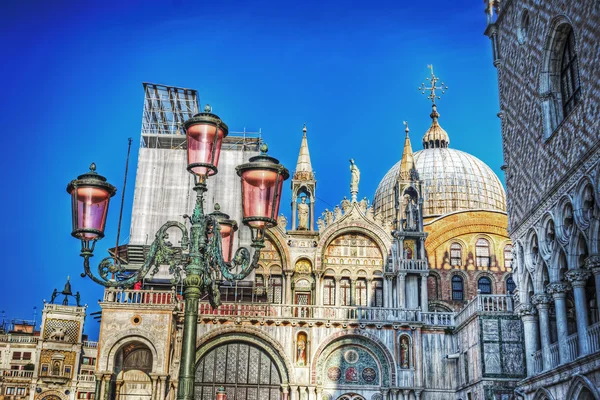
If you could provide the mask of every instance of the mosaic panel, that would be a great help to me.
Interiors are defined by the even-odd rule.
[[[326,376],[324,380],[324,384],[365,385],[378,385],[380,382],[380,377],[379,368],[373,356],[363,348],[357,347],[344,346],[332,352],[327,359],[324,370]]]
[[[380,269],[383,265],[383,259],[381,251],[375,242],[365,235],[354,233],[349,233],[338,237],[330,243],[325,252],[324,263],[327,267],[331,267],[335,269],[340,269],[349,267],[360,268],[375,268]]]

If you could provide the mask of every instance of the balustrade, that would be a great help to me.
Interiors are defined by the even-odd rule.
[[[579,340],[578,335],[577,333],[571,335],[567,338],[567,342],[568,352],[569,361],[575,360],[579,355],[579,351],[578,344]]]
[[[81,374],[79,374],[78,377],[78,381],[81,382],[95,382],[96,380],[96,379],[95,375]]]
[[[142,290],[114,289],[106,289],[104,293],[104,297],[103,301],[106,303],[121,304],[131,304],[154,305],[174,305],[177,300],[176,295],[174,291]]]
[[[485,295],[479,294],[469,301],[469,303],[456,315],[455,319],[457,326],[463,323],[476,312],[513,312],[513,298],[509,295]]]
[[[27,378],[31,378],[33,375],[33,371],[23,370],[5,370],[2,372],[2,376],[6,377]]]
[[[93,348],[97,348],[98,346],[98,342],[94,341],[83,341],[83,345],[84,347]]]
[[[600,322],[595,324],[588,327],[587,332],[588,346],[590,353],[594,353],[600,351]]]
[[[534,367],[533,375],[540,373],[543,369],[543,361],[542,350],[537,350],[533,355],[533,369]]]
[[[422,322],[429,325],[437,325],[450,326],[454,324],[454,313],[422,312],[417,309],[408,309],[373,307],[325,306],[248,303],[224,303],[219,308],[213,309],[208,303],[200,303],[199,309],[200,316],[223,316],[293,318],[304,319],[308,318],[326,320],[368,322]]]

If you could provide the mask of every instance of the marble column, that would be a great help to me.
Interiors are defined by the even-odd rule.
[[[313,304],[317,306],[321,306],[323,305],[322,296],[322,289],[323,283],[322,279],[323,273],[319,272],[315,272],[315,295],[316,299],[314,300]]]
[[[314,386],[310,386],[309,388],[308,386],[309,397],[308,395],[309,400],[317,400],[316,395],[316,388]]]
[[[281,400],[289,400],[289,386],[284,384],[282,384],[281,387]]]
[[[322,396],[322,392],[323,388],[319,386],[317,386],[316,389],[316,400],[321,400]]]
[[[420,400],[422,392],[422,390],[415,390],[414,392],[415,398],[416,400]]]
[[[357,305],[358,305],[356,301],[356,281],[355,279],[351,279],[350,284],[350,305],[354,306]]]
[[[580,357],[588,354],[589,352],[587,329],[589,325],[588,307],[585,290],[586,283],[591,274],[587,269],[572,269],[565,272],[565,278],[572,284],[575,301],[575,305],[579,350],[579,355]]]
[[[389,400],[388,395],[389,397],[389,390],[386,388],[382,388],[381,391],[383,400]]]
[[[159,381],[157,397],[158,400],[164,400],[165,398],[165,386],[167,377],[163,375],[159,376]]]
[[[122,386],[124,382],[123,380],[116,380],[115,385],[115,400],[120,400],[120,394]],[[153,390],[151,397],[151,399],[154,399],[154,392]]]
[[[290,400],[300,400],[298,397],[298,386],[296,385],[290,385]]]
[[[543,370],[548,370],[554,367],[552,364],[550,349],[551,342],[549,313],[550,303],[553,299],[550,295],[543,293],[532,296],[531,303],[537,308],[539,319],[540,338],[543,362]]]
[[[372,278],[367,278],[366,283],[367,288],[366,291],[366,299],[367,307],[371,307],[372,305],[372,300],[373,282]]]
[[[286,271],[285,274],[286,279],[285,285],[286,283],[285,296],[285,301],[287,305],[289,305],[293,304],[292,297],[292,290],[291,285],[292,281],[291,276],[292,278],[292,272],[290,271]]]
[[[428,298],[427,281],[428,273],[424,272],[426,273],[421,273],[421,310],[424,312],[428,312]]]
[[[557,335],[559,346],[559,351],[560,363],[563,364],[570,361],[569,351],[567,343],[568,331],[568,327],[566,309],[566,292],[571,289],[569,284],[562,282],[555,282],[549,284],[546,288],[546,292],[552,295],[554,301],[556,317]]]
[[[534,354],[538,349],[538,342],[537,337],[538,326],[535,307],[528,303],[522,303],[517,311],[518,314],[521,318],[524,326],[525,348],[527,372],[527,376],[532,376],[540,372],[535,370]]]
[[[596,297],[596,306],[597,310],[596,321],[600,321],[600,255],[596,254],[597,255],[592,255],[587,258],[585,262],[585,268],[592,272],[594,276],[595,281]]]
[[[151,391],[152,389],[151,396],[151,400],[157,400],[157,384],[158,378],[157,374],[152,373],[150,374],[151,382]],[[118,394],[116,400],[118,400]]]
[[[403,400],[409,400],[410,392],[410,390],[406,389],[404,389],[402,393],[403,393]]]
[[[406,277],[406,273],[399,273],[398,276],[398,298],[399,302],[398,307],[401,309],[405,309],[406,307],[405,295],[406,291],[406,283],[405,285]]]

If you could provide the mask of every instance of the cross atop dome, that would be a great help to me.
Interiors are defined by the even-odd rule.
[[[437,86],[439,78],[435,76],[432,65],[427,65],[431,72],[431,77],[425,78],[432,85],[427,88],[423,82],[418,89],[423,94],[429,91],[428,99],[432,101],[432,111],[430,115],[432,119],[432,124],[423,137],[423,146],[425,149],[432,148],[447,148],[449,144],[449,137],[447,133],[439,124],[438,119],[440,115],[437,110],[436,99],[440,99],[442,97],[435,92],[440,90],[443,95],[448,88],[442,81],[441,86]]]
[[[435,86],[439,80],[439,78],[435,76],[433,69],[433,65],[429,64],[428,67],[431,73],[431,78],[425,78],[432,86],[426,87],[424,81],[418,89],[420,91],[424,94],[429,91],[428,99],[432,101],[433,105],[437,104],[436,103],[436,99],[441,99],[441,96],[436,93],[436,91],[441,91],[442,96],[446,92],[444,91],[448,90],[448,86],[446,86],[443,81],[440,86]]]

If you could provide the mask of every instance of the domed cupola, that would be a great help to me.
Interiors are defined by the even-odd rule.
[[[441,127],[438,121],[439,115],[435,102],[432,106],[432,113],[429,115],[432,119],[432,123],[430,127],[426,132],[424,136],[422,141],[424,149],[437,148],[448,148],[450,140],[448,135],[446,131]]]
[[[438,79],[431,68],[432,75],[430,79],[431,87],[426,88],[424,84],[419,88],[423,93],[430,92],[428,97],[432,102],[431,125],[423,137],[423,150],[410,155],[411,160],[399,160],[384,176],[375,193],[373,204],[376,215],[381,215],[383,220],[393,220],[395,216],[394,186],[401,173],[403,162],[414,163],[415,169],[423,183],[423,218],[436,217],[458,211],[469,210],[489,210],[506,212],[505,192],[499,179],[489,166],[474,156],[448,147],[450,141],[448,133],[441,127],[438,120],[440,116],[434,100],[439,99],[435,90],[444,92],[447,88],[444,84],[436,86]]]

